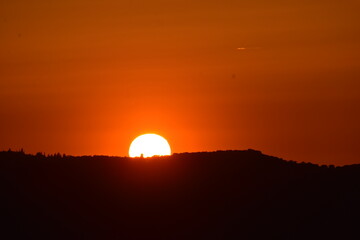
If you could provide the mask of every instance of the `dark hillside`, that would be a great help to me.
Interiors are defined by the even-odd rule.
[[[265,155],[257,150],[173,154],[168,157],[154,157],[150,159],[136,159],[100,156],[86,157],[27,155],[21,152],[0,152],[1,222],[0,239],[197,239],[360,239],[359,221],[360,211],[360,165],[337,167],[292,162]]]

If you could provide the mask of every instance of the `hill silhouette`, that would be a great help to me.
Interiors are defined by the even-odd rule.
[[[309,163],[297,163],[266,155],[254,150],[226,151],[175,154],[171,156],[133,159],[124,157],[92,156],[73,157],[58,154],[46,156],[40,153],[33,155],[10,151],[0,152],[1,222],[0,239],[359,239],[360,189],[360,165],[342,166],[320,166]]]

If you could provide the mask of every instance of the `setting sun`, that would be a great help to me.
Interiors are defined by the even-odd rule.
[[[161,156],[166,155],[170,155],[171,151],[170,146],[166,139],[156,134],[146,134],[138,136],[136,139],[135,138],[132,142],[129,149],[129,156],[132,157],[139,157],[141,156],[146,157],[150,157],[156,155]]]

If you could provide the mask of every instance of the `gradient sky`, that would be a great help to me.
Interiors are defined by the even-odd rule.
[[[251,148],[289,160],[342,165],[360,162],[360,4],[359,0],[347,1],[315,0],[296,1],[282,0],[207,1],[161,0],[125,1],[44,0],[13,0],[0,2],[0,150],[24,148],[26,152],[64,153],[75,155],[101,154],[126,156],[131,142],[137,135],[150,132],[157,133],[167,138],[174,152],[206,151]]]

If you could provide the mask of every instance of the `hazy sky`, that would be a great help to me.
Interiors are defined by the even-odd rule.
[[[332,164],[360,163],[360,1],[310,0],[300,1],[278,0],[212,1],[157,0],[129,1],[107,0],[99,1],[69,0],[63,1],[27,0],[0,1],[0,149],[21,149],[33,153],[40,151],[48,153],[126,155],[131,141],[139,134],[151,132],[157,133],[167,138],[174,152],[205,151],[252,148],[290,160]]]

